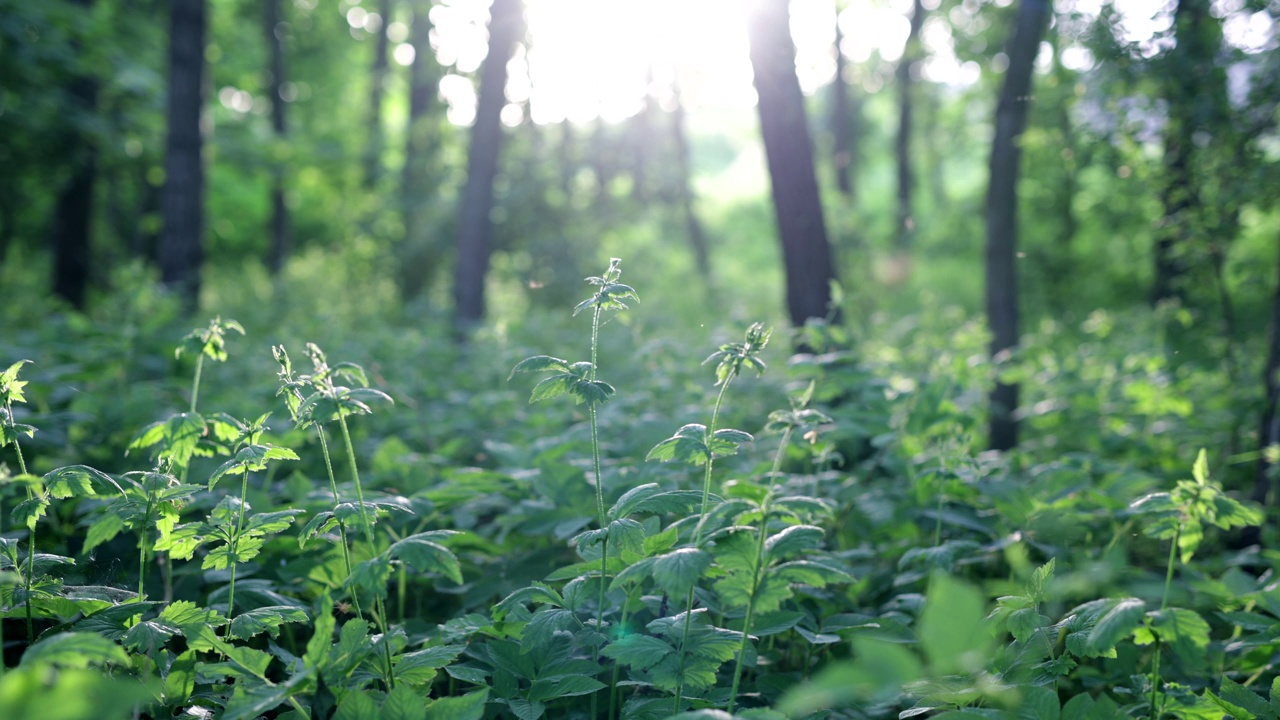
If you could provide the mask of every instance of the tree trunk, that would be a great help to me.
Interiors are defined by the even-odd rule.
[[[835,45],[836,67],[832,103],[833,157],[837,187],[846,200],[851,202],[855,194],[851,174],[851,166],[853,162],[851,137],[852,131],[849,107],[849,97],[848,84],[845,74],[846,63],[841,47],[843,36],[838,20],[837,14]]]
[[[433,285],[441,263],[442,249],[428,231],[426,214],[430,203],[430,191],[433,184],[431,171],[439,144],[438,119],[432,111],[438,94],[440,75],[429,40],[431,26],[429,16],[431,0],[415,0],[413,7],[412,41],[415,53],[410,69],[410,95],[402,185],[402,205],[404,237],[399,277],[402,297],[410,299],[420,296]]]
[[[204,170],[202,156],[201,114],[203,105],[204,56],[207,18],[206,0],[173,0],[171,4],[170,69],[168,84],[168,133],[166,142],[165,181],[162,203],[163,226],[159,250],[162,282],[180,294],[190,309],[197,306],[200,286],[200,268],[203,258]]]
[[[285,77],[282,16],[281,11],[282,0],[266,0],[265,27],[267,41],[270,49],[270,72],[271,78],[268,90],[271,98],[272,123],[276,144],[283,145],[286,140],[286,104],[281,92]],[[269,260],[269,269],[273,275],[279,275],[291,249],[290,220],[285,200],[284,176],[285,170],[282,163],[278,160],[273,163],[272,176],[271,205],[272,209],[271,226],[272,245]]]
[[[750,54],[774,206],[782,248],[786,277],[787,306],[792,324],[800,328],[809,318],[826,318],[830,312],[830,283],[837,277],[827,237],[814,168],[813,147],[805,115],[804,99],[795,70],[795,49],[791,38],[787,0],[761,0],[749,20]]]
[[[898,208],[895,244],[900,248],[908,247],[914,234],[915,225],[913,215],[913,191],[914,179],[911,165],[912,103],[912,69],[917,59],[920,33],[925,13],[921,0],[914,0],[909,33],[903,52],[896,69],[896,83],[899,95],[899,118],[895,149],[897,165]]]
[[[694,256],[695,264],[700,276],[706,281],[710,280],[709,252],[706,237],[695,208],[696,199],[692,184],[691,149],[687,138],[685,113],[678,86],[672,88],[676,98],[675,106],[671,119],[671,130],[677,165],[677,191],[686,229],[687,238]]]
[[[1017,276],[1015,264],[1017,240],[1017,189],[1020,159],[1019,139],[1025,128],[1035,59],[1046,27],[1049,0],[1020,0],[1014,30],[1007,49],[1009,63],[996,110],[994,136],[990,161],[990,176],[986,208],[987,229],[986,248],[986,301],[988,320],[992,332],[991,353],[996,361],[1016,347],[1018,340]],[[997,450],[1009,450],[1016,446],[1018,427],[1015,413],[1018,403],[1018,385],[997,382],[990,396],[990,448]]]
[[[380,0],[378,8],[381,23],[377,31],[371,77],[369,108],[368,133],[365,158],[364,179],[366,188],[371,188],[376,185],[382,174],[382,158],[384,143],[382,108],[388,69],[389,40],[387,32],[388,26],[392,20],[391,15],[393,9],[391,0]]]
[[[500,114],[505,102],[507,66],[522,28],[522,0],[494,0],[491,10],[488,50],[480,81],[476,116],[468,150],[468,172],[462,198],[454,292],[456,321],[464,332],[483,318],[485,309],[485,284],[490,256],[491,213],[502,134]]]
[[[94,193],[97,170],[96,150],[92,138],[77,130],[70,128],[65,137],[72,164],[71,176],[58,194],[54,210],[51,243],[53,254],[52,291],[79,311],[84,309],[92,255],[91,242]],[[71,102],[71,122],[90,117],[96,112],[98,81],[88,74],[78,73],[70,81],[68,91]],[[91,12],[93,0],[75,0],[81,12]],[[81,50],[79,41],[73,41],[72,48],[77,51]]]

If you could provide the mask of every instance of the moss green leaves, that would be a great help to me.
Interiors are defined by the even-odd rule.
[[[621,274],[620,264],[621,260],[617,258],[612,258],[609,266],[602,276],[595,276],[586,278],[586,282],[597,287],[595,294],[577,305],[573,311],[574,317],[586,309],[611,310],[619,310],[628,308],[624,300],[630,299],[639,302],[638,296],[635,290],[631,287],[618,282]]]

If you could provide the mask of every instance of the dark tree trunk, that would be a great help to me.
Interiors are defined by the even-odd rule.
[[[1214,134],[1230,132],[1224,75],[1214,59],[1220,49],[1221,33],[1219,21],[1211,17],[1209,0],[1178,0],[1174,17],[1175,46],[1169,50],[1162,73],[1165,97],[1169,107],[1165,133],[1165,178],[1161,193],[1164,215],[1156,231],[1152,304],[1169,299],[1185,300],[1185,276],[1189,269],[1187,256],[1202,210],[1194,168],[1195,138],[1198,130],[1204,129]]]
[[[428,233],[426,214],[433,182],[431,169],[439,143],[436,115],[432,112],[438,93],[440,75],[429,40],[431,26],[429,18],[430,0],[414,0],[413,9],[412,40],[415,53],[410,69],[409,111],[402,182],[402,209],[405,234],[399,276],[402,296],[406,299],[416,298],[432,287],[441,263],[442,247]]]
[[[841,194],[850,202],[854,196],[854,188],[851,173],[851,166],[853,162],[851,137],[852,133],[851,120],[849,109],[849,98],[848,83],[845,75],[846,61],[840,48],[843,38],[838,20],[836,26],[835,48],[836,66],[832,103],[833,145],[833,157],[837,186]]]
[[[282,16],[281,11],[282,0],[265,0],[266,7],[265,20],[266,36],[270,50],[270,68],[271,80],[268,88],[271,100],[272,114],[272,125],[276,143],[284,143],[287,135],[286,116],[286,104],[281,91],[285,78]],[[284,184],[285,168],[278,160],[272,166],[271,215],[271,232],[272,242],[269,260],[269,269],[273,275],[278,275],[291,251],[290,220],[285,198],[285,188]]]
[[[52,236],[53,264],[53,292],[79,310],[84,310],[91,262],[91,227],[96,169],[96,152],[86,145],[68,182],[59,194],[55,205]]]
[[[180,294],[190,309],[197,306],[200,286],[200,268],[203,258],[204,172],[202,153],[201,115],[203,104],[204,55],[207,17],[206,0],[175,0],[171,3],[170,70],[168,84],[168,133],[166,143],[165,180],[162,203],[163,226],[159,249],[162,282]]]
[[[921,0],[914,0],[908,38],[896,70],[896,82],[899,95],[899,118],[895,149],[897,168],[897,187],[898,207],[895,243],[900,249],[909,246],[915,229],[913,214],[913,192],[914,180],[911,162],[911,145],[913,106],[912,99],[912,71],[918,55],[919,37],[925,14]]]
[[[365,187],[370,188],[376,185],[382,174],[382,157],[384,145],[384,136],[382,110],[388,66],[389,40],[387,30],[391,21],[392,5],[391,0],[380,0],[378,8],[381,23],[377,31],[371,74],[368,129],[364,174]]]
[[[65,137],[66,146],[71,152],[72,171],[70,177],[59,193],[55,204],[52,231],[53,270],[52,291],[78,310],[84,310],[92,256],[92,221],[97,164],[96,151],[91,138],[76,130],[70,130]],[[73,121],[86,118],[96,113],[98,82],[88,74],[77,74],[68,85]],[[92,0],[75,0],[82,12],[90,12]],[[80,50],[79,43],[73,42],[73,49]]]
[[[710,268],[709,253],[706,237],[695,208],[696,199],[693,191],[692,174],[691,149],[687,138],[684,106],[680,99],[678,87],[673,87],[676,98],[675,108],[671,118],[671,130],[677,165],[677,191],[686,229],[687,238],[693,253],[697,270],[704,280],[710,280]]]
[[[988,319],[992,334],[991,353],[996,361],[1016,347],[1018,340],[1017,274],[1015,264],[1017,240],[1017,190],[1020,160],[1019,139],[1025,128],[1035,59],[1046,27],[1049,0],[1020,0],[1013,33],[1007,48],[1009,63],[995,113],[995,130],[990,161],[990,176],[986,207],[987,225],[986,252],[986,303]],[[990,396],[990,448],[997,450],[1009,450],[1017,445],[1018,424],[1014,414],[1018,405],[1018,385],[997,382]]]
[[[483,319],[485,308],[484,288],[490,257],[491,211],[493,206],[494,184],[502,138],[500,114],[505,102],[506,68],[522,29],[522,0],[494,0],[491,10],[488,50],[480,81],[476,116],[468,149],[467,180],[463,189],[454,290],[456,320],[460,329],[465,330]]]
[[[804,99],[795,70],[795,49],[791,38],[787,0],[762,0],[749,19],[750,54],[774,206],[782,248],[786,275],[787,306],[792,324],[800,328],[809,318],[825,318],[830,312],[830,283],[837,277],[827,237],[814,168],[813,147],[805,115]]]

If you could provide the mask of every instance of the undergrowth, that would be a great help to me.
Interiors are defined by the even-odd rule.
[[[1256,547],[1228,551],[1238,530],[1264,518],[1217,479],[1233,473],[1240,428],[1222,428],[1232,403],[1218,373],[1173,367],[1165,357],[1106,339],[1124,318],[1091,317],[1078,355],[1056,353],[1052,333],[1032,334],[1018,359],[998,369],[982,360],[983,332],[955,317],[885,330],[878,340],[819,322],[800,330],[802,352],[778,363],[778,343],[761,323],[715,343],[705,370],[683,367],[669,338],[637,342],[619,318],[639,298],[614,259],[573,312],[590,316],[590,333],[544,334],[533,356],[503,367],[516,342],[495,353],[436,350],[425,368],[392,356],[366,366],[333,360],[314,343],[300,344],[310,370],[295,368],[286,342],[247,352],[244,326],[219,318],[185,336],[166,382],[128,378],[140,368],[165,366],[132,349],[133,368],[121,368],[111,344],[96,392],[58,399],[70,372],[35,354],[0,373],[3,525],[0,529],[0,716],[19,718],[628,718],[1279,718],[1280,553]],[[1002,456],[979,451],[983,389],[997,371],[1031,384],[1026,449]],[[530,402],[565,396],[575,402],[521,407],[503,376],[539,375]],[[585,344],[588,360],[561,360],[574,342]],[[125,407],[131,384],[149,403]],[[99,418],[132,425],[95,428]],[[389,352],[412,341],[386,340]]]

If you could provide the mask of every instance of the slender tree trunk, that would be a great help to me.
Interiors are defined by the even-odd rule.
[[[567,200],[572,198],[574,190],[574,181],[578,173],[577,150],[577,139],[573,123],[566,119],[559,123],[561,132],[559,143],[559,177],[561,189]]]
[[[376,185],[382,174],[382,156],[385,142],[384,136],[382,110],[388,67],[389,41],[387,29],[392,19],[392,0],[379,0],[378,12],[382,22],[377,31],[371,74],[369,117],[364,173],[365,188],[371,188]]]
[[[638,203],[645,203],[649,198],[648,154],[652,151],[654,142],[652,126],[653,106],[650,94],[654,80],[652,62],[646,67],[646,89],[641,109],[630,120],[631,130],[628,134],[629,147],[631,158],[632,198]]]
[[[685,112],[678,85],[672,88],[677,100],[671,118],[671,130],[677,165],[677,191],[688,239],[699,275],[705,279],[710,279],[709,250],[704,230],[697,215],[695,206],[696,200],[692,182],[691,148],[687,136]]]
[[[1035,58],[1046,27],[1049,0],[1020,0],[1013,33],[1006,50],[1010,61],[999,97],[995,117],[995,130],[990,161],[990,178],[986,205],[987,227],[986,250],[986,301],[988,320],[992,332],[991,353],[997,361],[1018,344],[1017,274],[1015,264],[1017,241],[1017,190],[1020,160],[1019,138],[1025,129]],[[990,448],[997,450],[1009,450],[1017,445],[1018,424],[1014,414],[1018,405],[1018,385],[997,382],[990,396]]]
[[[787,0],[761,0],[748,21],[751,59],[776,218],[782,247],[786,276],[787,307],[792,324],[800,328],[809,318],[824,318],[830,314],[830,284],[837,276],[826,232],[814,167],[813,147],[805,115],[804,99],[795,70],[795,50],[791,37]]]
[[[92,140],[83,133],[73,129],[68,131],[65,140],[69,149],[72,168],[71,176],[59,192],[55,205],[51,236],[53,256],[52,291],[80,311],[84,309],[92,255],[92,220],[97,169],[96,149]],[[88,74],[78,73],[71,80],[68,88],[73,118],[89,117],[96,112],[98,81]],[[94,0],[74,0],[81,13],[91,12]],[[77,51],[81,50],[79,41],[73,41],[72,48]]]
[[[168,84],[168,133],[166,143],[165,180],[162,203],[163,224],[159,253],[162,281],[181,295],[190,309],[197,306],[200,286],[200,268],[203,258],[204,175],[201,122],[207,10],[206,0],[173,0],[171,4],[170,69]]]
[[[468,150],[468,172],[462,198],[454,292],[456,319],[460,329],[465,331],[483,318],[485,310],[485,284],[490,256],[491,212],[493,205],[494,185],[503,133],[499,116],[505,103],[507,66],[522,30],[522,0],[494,0],[491,9],[488,52],[481,75],[476,116]]]
[[[846,63],[841,47],[843,36],[837,15],[835,45],[836,68],[833,89],[832,107],[833,157],[837,187],[846,200],[852,202],[854,195],[854,188],[851,172],[853,162],[851,137],[852,133],[848,82],[846,76]]]
[[[899,95],[899,118],[895,149],[897,163],[898,209],[895,243],[900,248],[908,247],[914,234],[915,224],[913,213],[913,192],[914,180],[911,162],[911,144],[913,105],[912,100],[912,71],[918,55],[919,37],[925,14],[921,0],[914,0],[909,33],[901,58],[896,69],[896,82]]]
[[[267,41],[270,49],[270,70],[271,78],[268,90],[271,98],[272,124],[276,142],[282,146],[287,140],[286,103],[281,92],[285,77],[283,37],[284,33],[281,0],[266,0],[265,27]],[[279,274],[290,252],[291,247],[290,220],[285,198],[285,167],[277,159],[272,168],[271,204],[272,208],[271,231],[272,242],[268,268],[274,276]]]
[[[416,298],[432,287],[441,263],[442,248],[428,233],[426,214],[433,182],[431,169],[439,145],[438,118],[432,112],[438,92],[440,75],[429,40],[431,26],[429,16],[431,0],[415,0],[413,7],[412,41],[415,53],[410,69],[410,96],[402,186],[403,223],[405,232],[399,277],[402,296],[406,299]]]

